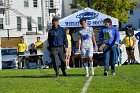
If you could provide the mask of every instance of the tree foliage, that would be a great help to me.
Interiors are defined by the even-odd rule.
[[[128,14],[131,9],[135,8],[137,4],[137,0],[132,0],[134,1],[130,0],[91,0],[91,5],[92,5],[91,7],[96,10],[111,16],[119,19],[120,22],[124,23],[128,21],[129,16]],[[89,6],[88,5],[87,2],[89,1],[87,0],[74,0],[75,4],[80,4],[80,6],[85,7]]]

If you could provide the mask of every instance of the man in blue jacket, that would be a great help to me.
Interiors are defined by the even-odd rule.
[[[112,22],[110,18],[106,18],[104,21],[105,27],[102,28],[99,36],[99,39],[102,43],[101,48],[103,48],[104,56],[105,56],[104,65],[104,76],[108,76],[109,66],[109,62],[111,66],[111,71],[112,75],[115,75],[115,63],[118,63],[116,62],[117,60],[117,47],[119,43],[118,43],[120,39],[119,33],[116,27],[112,26]]]
[[[52,29],[49,31],[48,36],[48,41],[49,45],[48,48],[50,51],[52,55],[52,56],[54,59],[53,66],[54,64],[54,69],[56,73],[56,77],[59,77],[59,67],[60,63],[59,63],[61,60],[61,69],[64,77],[65,75],[66,77],[65,66],[66,66],[65,63],[64,46],[66,48],[68,47],[68,43],[66,37],[65,29],[59,26],[58,22],[58,18],[53,18],[52,21],[52,25],[53,23]]]

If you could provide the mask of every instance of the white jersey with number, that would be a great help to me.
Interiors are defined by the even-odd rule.
[[[82,46],[81,47],[85,48],[89,48],[92,44],[93,47],[92,35],[94,35],[94,32],[92,27],[87,27],[85,28],[80,30],[79,32],[80,38],[82,42]]]

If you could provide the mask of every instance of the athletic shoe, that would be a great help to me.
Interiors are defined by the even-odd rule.
[[[119,66],[122,66],[122,64],[119,64]]]
[[[136,64],[140,64],[140,63],[136,62],[134,63]]]
[[[63,72],[63,76],[67,76],[66,72]]]
[[[104,72],[104,76],[108,76],[108,72]]]
[[[85,77],[89,77],[89,73],[88,75],[87,73]]]
[[[70,67],[68,66],[65,68],[70,69]]]
[[[93,72],[92,70],[91,75],[94,76],[94,71]]]
[[[73,65],[73,68],[75,68],[75,65]]]
[[[57,73],[56,72],[56,77],[59,78],[59,74]]]
[[[116,73],[114,72],[112,72],[112,75],[116,75]]]

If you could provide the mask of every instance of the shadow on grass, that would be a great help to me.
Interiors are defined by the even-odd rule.
[[[55,75],[53,74],[49,74],[47,75],[42,75],[28,76],[22,76],[24,75],[18,76],[0,76],[0,78],[55,78]],[[64,76],[60,74],[60,77],[84,77],[86,75],[84,74],[67,74],[67,76]]]

